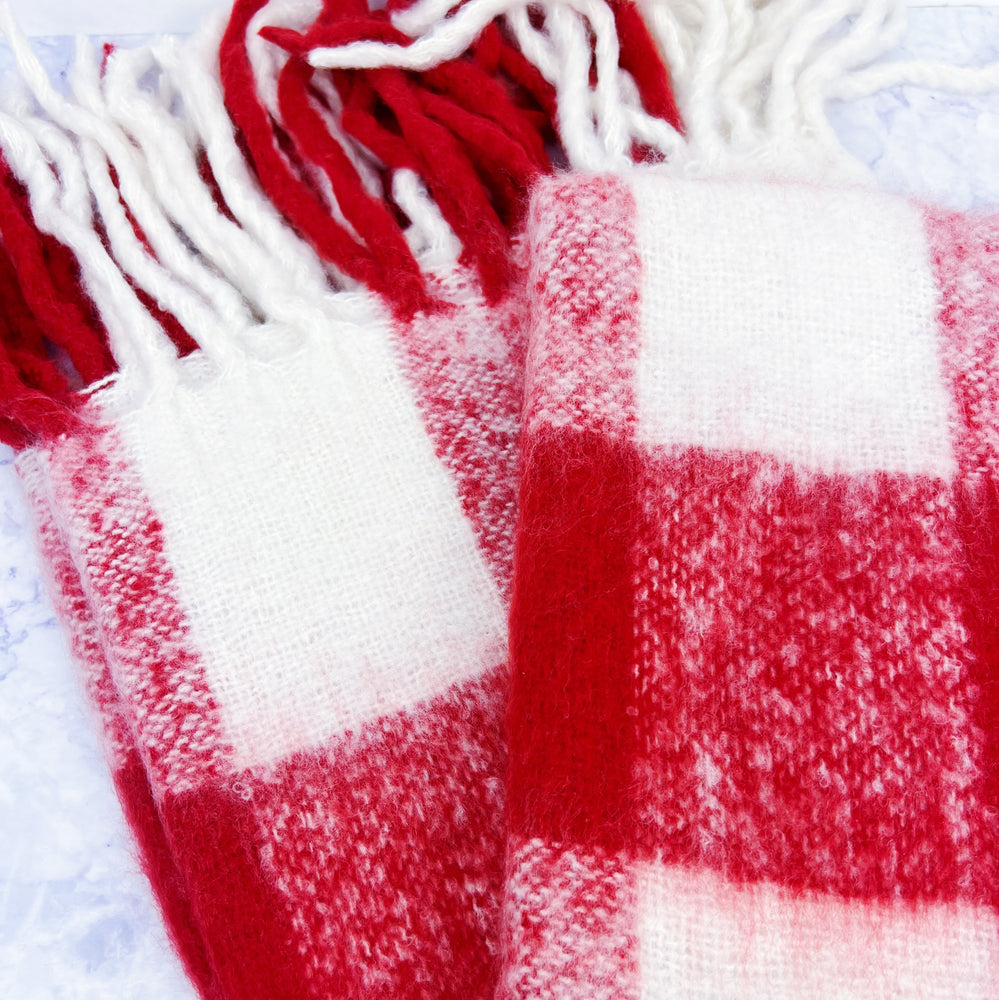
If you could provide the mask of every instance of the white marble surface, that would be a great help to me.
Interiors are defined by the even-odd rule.
[[[847,149],[871,167],[884,188],[960,208],[993,206],[999,210],[999,93],[968,99],[914,87],[898,87],[856,102],[830,106],[830,117]],[[923,58],[976,67],[999,59],[999,7],[936,7],[914,8],[909,13],[909,29],[896,58]]]
[[[0,450],[0,845],[0,997],[12,1000],[184,1000],[195,995],[165,943],[147,883],[132,857],[130,843],[62,637],[40,579],[29,520],[7,449]],[[871,167],[886,188],[959,207],[999,205],[999,97],[960,99],[909,87],[830,109],[833,120],[848,147]],[[915,8],[901,55],[928,56],[970,65],[999,59],[999,8]],[[54,67],[68,48],[62,41],[45,45],[46,60]],[[157,27],[124,25],[121,18],[104,31],[151,31]],[[45,3],[25,2],[40,15],[47,9]],[[216,2],[191,0],[190,6],[217,7]],[[46,30],[77,30],[64,21]]]
[[[230,8],[231,0],[171,0],[157,3],[146,0],[89,0],[85,3],[77,3],[72,0],[7,0],[8,4],[24,31],[33,36],[73,35],[80,33],[104,36],[130,34],[181,33],[191,31],[204,16]]]

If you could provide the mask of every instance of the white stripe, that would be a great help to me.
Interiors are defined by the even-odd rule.
[[[899,199],[862,189],[830,190],[798,184],[675,181],[654,170],[631,173],[638,211],[638,241],[643,267],[642,310],[643,339],[637,380],[641,434],[651,444],[763,452],[815,471],[840,472],[887,471],[948,477],[953,469],[949,397],[940,372],[936,320],[938,297],[921,216],[915,207]]]
[[[790,893],[769,883],[737,888],[712,873],[696,873],[655,863],[642,866],[638,874],[641,1000],[983,1000],[994,997],[999,975],[999,919],[991,910],[966,904],[893,905]]]
[[[437,695],[504,662],[506,630],[499,594],[460,506],[453,481],[438,460],[392,350],[388,325],[372,308],[367,326],[333,323],[311,333],[305,345],[271,362],[245,357],[224,373],[205,370],[197,355],[188,360],[176,392],[160,394],[116,420],[164,531],[166,553],[203,667],[241,766],[269,763],[327,742],[332,736]],[[102,399],[109,408],[115,399],[112,389]]]

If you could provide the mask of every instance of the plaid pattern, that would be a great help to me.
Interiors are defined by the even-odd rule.
[[[996,419],[997,220],[937,215],[881,193],[783,184],[680,180],[640,169],[625,177],[581,176],[546,182],[535,194],[531,222],[533,333],[529,350],[511,645],[513,660],[503,997],[986,997],[999,977],[999,899],[996,894],[996,555],[998,551]]]
[[[195,357],[182,362],[174,392],[135,398],[125,378],[97,392],[87,410],[88,430],[25,451],[19,458],[62,607],[112,750],[112,764],[155,887],[192,978],[207,997],[491,996],[495,986],[502,872],[504,748],[500,730],[506,690],[506,616],[522,349],[514,299],[487,310],[469,283],[458,273],[444,280],[453,310],[394,325],[372,301],[362,321],[336,318],[282,357],[262,362],[248,355],[225,374],[207,371]]]

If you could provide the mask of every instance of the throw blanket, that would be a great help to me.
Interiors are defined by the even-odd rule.
[[[544,148],[555,100],[548,83],[494,28],[481,52],[439,68],[425,79],[355,74],[327,100],[345,104],[343,122],[375,146],[390,177],[391,211],[365,147],[350,139],[311,90],[307,63],[294,57],[255,68],[247,26],[263,4],[238,3],[223,35],[211,30],[189,46],[79,56],[71,101],[54,92],[7,18],[20,69],[46,118],[24,113],[4,119],[12,190],[23,184],[39,225],[76,252],[91,311],[107,324],[76,339],[100,347],[100,367],[81,371],[93,385],[84,393],[38,377],[46,336],[35,336],[30,357],[8,338],[8,437],[22,448],[18,466],[34,507],[50,581],[101,722],[116,783],[177,949],[202,994],[230,998],[395,995],[489,997],[497,983],[503,865],[507,629],[523,355],[522,267],[512,246],[533,177],[550,167]],[[28,256],[14,275],[16,291],[38,278]],[[462,86],[491,101],[482,113],[468,111]],[[166,101],[153,100],[140,81],[152,68]],[[643,88],[662,88],[665,74],[648,63]],[[57,319],[38,312],[49,340],[59,346]],[[278,218],[267,196],[293,220],[311,248]],[[388,22],[353,19],[350,32],[374,31]],[[204,67],[221,59],[226,70],[216,80]],[[297,42],[286,31],[273,36],[293,52]],[[47,277],[41,302],[61,292]],[[188,119],[173,115],[175,101],[187,101]]]
[[[453,12],[432,0],[381,16],[356,3],[308,8],[239,0],[227,28],[183,48],[83,57],[71,101],[52,93],[18,41],[20,67],[46,117],[13,106],[0,131],[9,169],[0,210],[16,304],[4,334],[5,436],[16,445],[58,602],[103,724],[122,801],[191,978],[206,997],[635,997],[990,996],[999,977],[997,637],[996,332],[999,224],[923,208],[877,193],[832,143],[820,106],[894,31],[891,10],[866,6],[852,31],[836,34],[842,13],[776,2],[751,13],[646,6],[650,25],[677,72],[683,123],[638,7],[577,0],[538,9],[473,0]],[[552,179],[549,155],[571,168]]]
[[[999,506],[995,321],[999,311],[998,221],[932,213],[876,192],[795,184],[682,181],[652,171],[547,182],[535,194],[531,232],[535,326],[529,361],[513,610],[505,997],[991,997],[999,974],[996,862]]]

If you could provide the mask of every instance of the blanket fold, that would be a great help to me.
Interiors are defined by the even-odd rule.
[[[813,997],[987,1000],[999,979],[999,219],[945,211],[881,192],[836,142],[822,106],[829,97],[881,85],[871,65],[898,36],[898,5],[774,0],[755,6],[588,0],[422,0],[373,11],[361,0],[236,0],[231,13],[191,40],[97,53],[82,42],[66,95],[51,85],[4,11],[0,16],[26,89],[0,98],[0,437],[14,445],[54,595],[103,733],[114,780],[176,949],[205,1000],[412,998],[416,1000],[808,1000]],[[981,87],[992,72],[914,66],[912,78]]]

